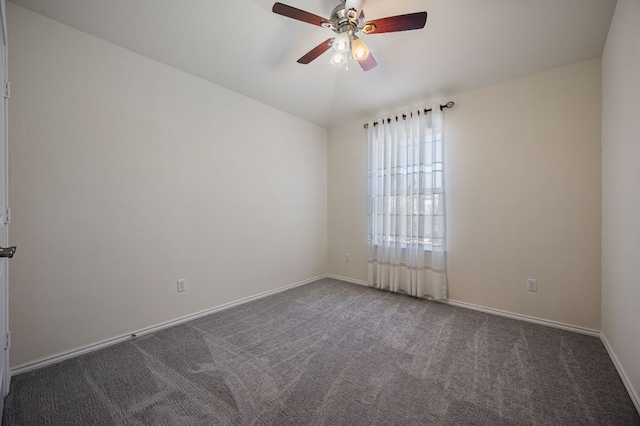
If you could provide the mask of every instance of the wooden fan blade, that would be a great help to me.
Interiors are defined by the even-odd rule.
[[[424,28],[427,18],[427,12],[417,12],[414,13],[389,17],[371,21],[365,23],[362,31],[366,34],[374,34],[412,30]]]
[[[314,48],[298,60],[297,62],[303,64],[308,64],[328,50],[332,44],[333,38],[329,38]]]
[[[370,52],[367,58],[367,59],[361,61],[357,61],[365,72],[370,70],[377,66],[377,63],[375,59],[371,53]]]
[[[321,17],[291,6],[290,6],[277,2],[273,6],[272,10],[274,13],[297,20],[301,21],[315,25],[320,26],[324,23],[331,23],[326,19]]]

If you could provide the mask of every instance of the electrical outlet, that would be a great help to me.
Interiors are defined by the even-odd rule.
[[[527,282],[527,291],[533,292],[537,292],[537,280],[535,279],[528,279]]]
[[[177,282],[177,291],[179,292],[183,292],[187,290],[187,284],[186,279],[179,279]]]
[[[350,254],[346,253],[348,254],[345,254],[345,262],[348,262],[346,263],[350,262],[351,258]]]

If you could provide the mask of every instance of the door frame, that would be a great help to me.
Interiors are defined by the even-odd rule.
[[[8,204],[8,90],[5,86],[5,81],[8,81],[7,48],[6,1],[0,0],[0,23],[1,27],[0,36],[0,68],[0,81],[2,94],[0,100],[2,104],[0,120],[0,148],[3,152],[3,164],[0,164],[0,196],[4,199],[0,199],[0,221],[0,227],[4,228],[0,234],[0,244],[5,248],[8,244],[8,213],[5,208]],[[4,277],[0,277],[0,289],[2,293],[0,310],[2,310],[0,321],[0,338],[2,342],[0,353],[0,368],[4,370],[2,382],[0,386],[0,409],[4,409],[4,397],[9,393],[11,377],[11,372],[9,366],[9,312],[8,307],[9,303],[8,278],[8,259],[0,259],[5,265],[0,265],[4,270]]]

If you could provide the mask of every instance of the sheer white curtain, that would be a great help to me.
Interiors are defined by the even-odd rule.
[[[414,112],[390,121],[384,120],[375,125],[369,122],[368,131],[368,277],[369,285],[393,291],[406,293],[417,297],[446,298],[447,290],[446,263],[446,241],[443,118],[440,108],[437,104],[428,114]]]

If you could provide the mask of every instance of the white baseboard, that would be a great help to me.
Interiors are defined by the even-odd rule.
[[[366,281],[358,280],[350,278],[332,274],[329,274],[325,277],[352,283],[361,285],[365,286],[369,286],[367,282]]]
[[[140,336],[167,328],[217,312],[255,300],[290,289],[311,283],[323,278],[330,278],[370,287],[366,281],[359,280],[332,274],[325,274],[289,285],[231,302],[209,309],[155,325],[124,335],[119,336],[52,356],[17,366],[11,369],[12,376],[47,366],[116,344],[131,339],[133,335]],[[593,336],[600,338],[639,414],[640,414],[640,399],[637,394],[618,359],[603,333],[597,330],[575,326],[553,321],[467,303],[449,299],[438,301],[450,305],[510,318],[534,323]]]
[[[548,326],[598,337],[600,336],[600,332],[598,330],[581,327],[535,317],[515,313],[468,303],[449,299],[437,300],[438,303],[445,303],[450,305],[501,316]],[[336,275],[328,274],[327,277],[370,287],[368,283],[364,281]]]
[[[69,359],[94,351],[123,342],[130,339],[134,336],[138,337],[167,328],[236,306],[287,290],[314,282],[327,276],[327,274],[322,275],[262,293],[244,298],[202,311],[181,317],[122,335],[84,346],[68,351],[27,363],[16,366],[11,368],[11,375],[13,376],[57,363]]]
[[[436,301],[450,305],[482,312],[537,324],[561,329],[600,338],[614,365],[637,411],[640,415],[640,399],[613,350],[609,344],[604,333],[594,329],[576,326],[563,323],[515,313],[454,300],[449,299]],[[329,274],[327,277],[370,287],[367,282],[337,275]]]
[[[588,335],[596,337],[600,337],[600,331],[593,329],[577,326],[531,316],[501,310],[449,299],[437,301],[454,306],[473,310],[510,318],[561,329]]]
[[[640,415],[640,399],[636,391],[630,381],[625,371],[612,348],[606,338],[605,334],[601,331],[600,336],[601,340],[611,359],[629,395],[632,400],[639,415]]]

